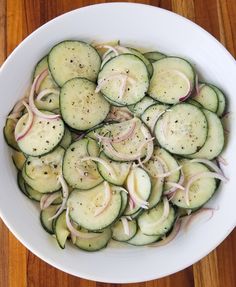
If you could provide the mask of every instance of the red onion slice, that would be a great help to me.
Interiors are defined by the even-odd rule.
[[[94,216],[97,216],[104,212],[108,206],[110,202],[111,198],[111,188],[108,182],[104,181],[104,202],[102,206],[103,207],[97,208],[97,209],[94,214]]]
[[[60,118],[60,115],[49,115],[45,114],[38,110],[37,106],[36,108],[34,101],[35,91],[36,90],[38,89],[36,88],[39,82],[41,81],[47,76],[48,72],[47,70],[44,70],[42,73],[37,76],[34,80],[30,91],[29,100],[29,105],[33,113],[39,117],[49,120],[51,119],[55,119]]]
[[[131,155],[132,154],[126,154],[118,152],[117,152],[111,144],[110,142],[105,142],[107,143],[104,143],[105,150],[106,148],[108,152],[115,157],[116,157],[121,160],[126,161],[131,161],[136,160],[140,157],[140,153]]]
[[[222,156],[218,156],[217,159],[217,161],[225,166],[229,165],[228,164],[227,160],[223,157]]]
[[[130,175],[128,177],[127,184],[127,188],[130,196],[133,202],[137,205],[141,206],[143,208],[148,208],[146,207],[150,204],[149,203],[140,197],[136,192],[136,185],[134,171],[131,171]]]
[[[40,209],[43,210],[47,208],[57,199],[61,196],[61,193],[60,192],[56,192],[52,194],[47,194],[43,195],[40,201]]]
[[[20,141],[22,139],[27,135],[31,128],[34,120],[34,115],[31,109],[30,110],[30,106],[27,103],[23,101],[23,105],[26,107],[28,114],[27,122],[26,123],[24,127],[20,133],[16,132],[17,129],[15,127],[15,137],[16,141]]]
[[[69,191],[68,186],[63,176],[61,174],[58,178],[58,180],[61,184],[62,190],[63,200],[61,205],[57,211],[55,215],[48,219],[51,220],[52,220],[58,217],[64,209],[65,209],[67,200],[69,195]]]
[[[100,234],[98,233],[91,233],[81,232],[79,231],[75,228],[74,227],[71,222],[69,215],[69,208],[67,208],[66,213],[66,223],[67,227],[73,236],[83,239],[92,239],[98,237],[99,237]]]
[[[201,208],[200,210],[193,213],[192,214],[185,217],[186,219],[186,221],[184,223],[184,230],[187,232],[190,226],[193,222],[195,220],[201,215],[205,213],[210,213],[210,215],[208,219],[205,221],[209,221],[213,216],[214,215],[214,211],[218,210],[216,208],[209,208],[205,207],[207,208]]]
[[[130,230],[128,221],[126,217],[124,216],[123,216],[120,218],[121,220],[123,226],[124,232],[128,237],[130,234]]]
[[[185,190],[185,201],[188,206],[190,205],[189,198],[189,190],[192,184],[197,180],[203,178],[215,178],[220,180],[224,182],[226,182],[228,181],[222,173],[210,172],[202,172],[197,174],[196,174],[191,177],[190,178],[186,185]]]
[[[111,176],[112,177],[115,179],[117,178],[117,176],[114,169],[112,167],[107,161],[102,159],[98,157],[93,157],[87,156],[89,157],[85,157],[79,160],[82,162],[85,161],[89,161],[89,160],[100,163],[101,164],[102,164]]]
[[[216,164],[209,160],[205,159],[192,159],[191,162],[196,163],[202,163],[208,166],[214,171],[219,174],[220,174],[224,175],[223,174],[221,170]],[[225,178],[226,180],[228,179],[226,178]]]
[[[43,80],[47,77],[49,73],[48,69],[46,69],[42,71],[35,79],[37,78],[35,85],[35,92],[38,93],[40,86]]]
[[[131,137],[134,131],[136,126],[136,122],[134,121],[133,120],[132,124],[129,129],[128,129],[122,134],[118,136],[114,137],[110,137],[102,136],[96,133],[95,134],[96,138],[100,141],[110,142],[115,143],[119,143],[128,139]]]
[[[158,178],[162,178],[167,177],[174,173],[175,172],[176,172],[182,169],[182,166],[180,166],[170,171],[160,174],[158,174],[152,177]]]

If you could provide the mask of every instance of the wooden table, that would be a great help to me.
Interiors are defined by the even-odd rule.
[[[0,287],[73,287],[77,286],[88,287],[115,286],[115,284],[110,284],[98,283],[74,277],[60,271],[50,266],[39,259],[25,248],[8,230],[2,222],[0,224]],[[106,2],[110,1],[88,0],[0,0],[0,63],[2,63],[15,47],[29,34],[44,23],[57,16],[73,9],[92,4]],[[134,284],[130,284],[129,286],[142,287],[193,287],[236,287],[236,229],[219,247],[206,257],[197,263],[186,269],[173,275],[157,280],[144,283]],[[141,0],[139,1],[122,1],[125,2],[133,2],[149,4],[171,10],[184,16],[192,20],[207,30],[223,43],[234,56],[236,55],[236,0]],[[127,286],[129,285],[116,285],[119,286]]]

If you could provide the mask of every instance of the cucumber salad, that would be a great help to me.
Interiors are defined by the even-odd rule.
[[[65,248],[67,240],[82,250],[95,251],[105,248],[111,239],[138,246],[168,243],[177,235],[182,218],[189,218],[200,211],[216,192],[221,181],[228,182],[217,162],[225,144],[225,136],[221,118],[225,112],[226,101],[224,93],[214,85],[203,81],[199,81],[196,70],[189,61],[179,57],[166,55],[157,51],[144,53],[134,48],[122,46],[118,40],[107,43],[91,44],[74,40],[66,40],[55,45],[36,65],[33,75],[32,84],[28,93],[16,103],[6,119],[4,134],[7,143],[12,149],[12,159],[18,171],[17,179],[19,188],[28,198],[39,203],[40,213],[40,221],[44,229],[55,237],[60,247]]]

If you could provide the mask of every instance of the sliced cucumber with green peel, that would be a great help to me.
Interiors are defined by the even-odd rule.
[[[221,121],[216,114],[210,111],[206,110],[201,110],[203,111],[206,117],[208,124],[208,133],[206,141],[202,148],[197,152],[189,156],[191,158],[203,158],[211,160],[215,158],[221,153],[224,146],[224,132],[223,127]]]
[[[81,238],[77,238],[75,244],[77,247],[83,250],[91,252],[94,251],[98,251],[106,247],[110,240],[112,235],[111,229],[109,228],[107,228],[102,231],[103,232],[98,233],[94,233],[94,235],[98,235],[93,238],[85,239]]]
[[[94,157],[98,157],[99,153],[100,153],[100,149],[99,146],[96,141],[90,138],[87,138],[87,152],[89,156]]]
[[[58,207],[58,206],[53,205],[55,206],[50,206],[40,212],[40,221],[43,228],[50,234],[54,234],[53,225],[53,220],[49,219],[52,217],[56,214]]]
[[[140,148],[146,139],[146,136],[151,137],[148,128],[137,118],[136,118],[123,122],[104,126],[100,131],[99,134],[109,136],[115,138],[119,137],[123,133],[127,130],[130,130],[135,123],[135,128],[131,135],[127,139],[120,142],[119,143],[111,142],[113,149],[121,154],[122,154],[123,159],[111,152],[110,151],[105,144],[102,145],[103,151],[106,155],[108,157],[113,160],[118,161],[130,161],[129,156],[134,156],[140,153],[140,156],[143,157],[145,156],[147,147],[144,147],[140,152]],[[147,135],[144,135],[144,131],[145,133]]]
[[[48,58],[48,63],[51,74],[56,83],[60,86],[63,86],[65,82],[73,78],[78,77],[86,78],[94,82],[96,81],[99,70],[100,69],[101,61],[100,57],[98,53],[93,47],[86,43],[80,41],[76,41],[68,40],[69,41],[64,41],[54,46],[49,53]]]
[[[204,114],[200,109],[195,106],[186,103],[182,103],[171,107],[171,112],[166,113],[161,116],[158,120],[155,127],[155,135],[158,142],[162,147],[172,153],[180,155],[189,155],[199,151],[204,144],[207,138],[208,131],[208,127],[206,118]]]
[[[128,234],[125,233],[123,224],[122,223],[121,219],[115,223],[112,228],[112,237],[114,240],[124,242],[129,240],[134,237],[137,232],[138,227],[136,221],[137,220],[128,221]]]
[[[26,161],[26,157],[25,156],[22,152],[17,152],[19,151],[14,150],[12,154],[12,159],[15,166],[18,170],[22,170],[25,162]]]
[[[217,94],[213,87],[208,84],[201,84],[199,92],[193,99],[202,105],[204,108],[216,113],[218,109],[219,102]]]
[[[143,233],[142,232],[139,228],[136,234],[133,238],[126,242],[132,245],[139,246],[144,246],[153,243],[157,241],[162,238],[158,235],[148,236]]]
[[[185,102],[191,104],[199,108],[203,108],[203,107],[200,103],[196,101],[192,98],[190,98]]]
[[[22,152],[28,155],[33,156],[40,156],[48,153],[52,151],[60,142],[63,137],[64,133],[64,122],[60,118],[47,120],[42,118],[35,115],[31,128],[26,135],[17,142],[19,147]],[[28,118],[28,114],[24,114],[18,121],[15,129],[17,134],[22,130],[26,123]],[[54,113],[48,112],[43,113],[51,115]]]
[[[126,190],[122,188],[122,190],[120,191],[122,202],[119,216],[122,216],[126,209],[128,204],[128,198],[129,200],[128,195],[128,191],[126,191]]]
[[[66,220],[66,211],[63,211],[57,218],[55,221],[55,224],[53,224],[54,234],[56,235],[56,239],[60,247],[63,249],[65,248],[65,244],[70,234],[70,232],[67,227]]]
[[[220,118],[223,114],[225,110],[226,106],[226,99],[224,93],[217,87],[211,84],[210,86],[213,88],[216,93],[218,97],[218,108],[216,113]]]
[[[123,185],[128,175],[131,165],[131,163],[127,162],[116,162],[111,160],[102,152],[99,157],[108,164],[113,171],[112,175],[110,171],[105,165],[104,165],[98,162],[97,164],[99,172],[104,179],[105,180],[112,184],[117,185]],[[114,172],[114,176],[113,174]]]
[[[44,193],[51,193],[60,189],[61,185],[58,180],[58,176],[62,174],[62,162],[65,150],[59,146],[57,149],[50,153],[41,157],[28,157],[23,169],[22,174],[24,179],[28,185],[39,192]]]
[[[145,65],[142,60],[136,56],[131,54],[122,54],[108,61],[103,67],[98,76],[98,83],[102,84],[101,90],[104,95],[110,100],[115,102],[121,105],[129,105],[134,104],[141,100],[145,95],[148,89],[149,81],[149,77],[147,69]],[[129,78],[131,82],[127,79],[127,84],[125,88],[125,91],[122,97],[119,92],[122,81],[119,75],[125,75]]]
[[[43,91],[41,90],[50,89],[58,89],[58,87],[57,85],[53,79],[49,71],[49,74],[44,78],[45,79],[41,82],[38,93],[39,92]],[[34,77],[35,78],[45,70],[48,69],[48,57],[47,55],[41,59],[36,65],[33,78]]]
[[[60,146],[64,148],[65,149],[67,149],[71,143],[72,141],[72,136],[70,130],[67,128],[65,128],[64,136],[63,137],[60,143]]]
[[[154,207],[158,204],[161,199],[163,192],[164,183],[164,179],[162,178],[156,178],[151,176],[157,173],[158,174],[162,174],[163,172],[163,170],[161,166],[155,164],[155,150],[158,148],[155,148],[154,153],[154,155],[145,165],[146,168],[149,172],[151,183],[151,194],[148,200],[149,203],[148,208],[150,209]]]
[[[156,103],[156,101],[150,97],[149,96],[145,96],[142,100],[137,103],[133,105],[128,106],[128,108],[135,116],[140,117],[147,108],[152,105]]]
[[[176,104],[180,102],[182,98],[188,95],[192,90],[194,86],[195,82],[195,73],[190,63],[184,59],[176,57],[165,57],[153,63],[154,72],[150,82],[148,93],[151,97],[160,102],[168,104]]]
[[[25,185],[25,181],[22,175],[22,172],[20,171],[18,171],[17,176],[17,183],[19,188],[22,193],[28,197],[28,196]]]
[[[203,177],[198,179],[190,186],[188,195],[189,199],[189,205],[187,204],[186,199],[185,191],[178,189],[175,194],[171,201],[174,204],[181,208],[192,209],[198,208],[205,204],[213,195],[217,187],[216,179],[208,177]],[[183,186],[185,186],[191,177],[197,174],[208,172],[210,171],[206,166],[200,163],[194,163],[188,160],[182,160],[179,164],[183,165],[182,170],[184,177],[184,181]]]
[[[112,190],[110,202],[109,204],[103,212],[96,216],[97,209],[102,207],[104,203],[105,192],[105,188],[103,183],[92,189],[87,191],[77,190],[72,191],[70,195],[68,200],[67,205],[69,209],[69,214],[72,220],[82,227],[89,230],[94,231],[100,230],[105,228],[111,225],[119,216],[122,204],[122,201],[119,187],[109,185]]]
[[[121,47],[124,48],[124,49],[121,54],[132,54],[136,56],[142,60],[146,66],[147,69],[149,74],[149,77],[151,77],[153,73],[153,69],[152,64],[142,53],[137,50],[133,48],[127,47]],[[101,65],[102,68],[108,61],[116,56],[114,52],[111,51],[105,58],[102,63],[102,67]]]
[[[151,51],[153,52],[148,52],[144,53],[144,55],[151,63],[155,63],[154,62],[167,57],[166,55],[158,51]]]
[[[78,141],[71,144],[67,150],[66,150],[63,162],[63,174],[65,179],[69,185],[73,188],[86,189],[90,189],[100,184],[104,180],[101,176],[98,171],[96,163],[91,160],[83,161],[82,163],[81,158],[89,156],[87,148],[88,142],[88,138],[83,139]]]
[[[176,213],[173,207],[171,206],[170,205],[169,213],[166,219],[165,218],[162,222],[158,223],[158,220],[160,220],[163,214],[163,210],[164,206],[162,201],[157,206],[150,210],[143,212],[143,213],[138,219],[138,224],[142,232],[146,235],[158,235],[162,237],[163,236],[172,228],[175,222],[176,217]]]
[[[158,119],[163,113],[164,112],[169,108],[169,106],[161,104],[153,104],[146,109],[141,116],[142,121],[143,121],[150,130],[152,132],[154,131],[155,125]]]
[[[62,86],[60,94],[60,107],[62,116],[64,121],[72,128],[78,130],[86,130],[91,128],[101,123],[106,117],[109,111],[110,107],[109,103],[105,100],[103,96],[100,92],[98,93],[95,92],[96,87],[95,83],[83,78],[75,78],[68,81]]]
[[[5,140],[8,145],[15,150],[19,151],[20,150],[18,145],[15,139],[14,130],[15,130],[16,122],[15,120],[11,119],[7,119],[3,130]]]

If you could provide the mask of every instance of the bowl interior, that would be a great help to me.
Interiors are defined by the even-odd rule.
[[[94,40],[99,41],[118,39],[125,45],[144,48],[146,50],[158,50],[167,54],[181,56],[191,61],[203,79],[213,83],[222,88],[228,97],[229,103],[228,109],[232,111],[236,108],[235,85],[236,64],[232,56],[211,36],[197,25],[173,13],[154,7],[136,4],[114,3],[90,6],[70,12],[51,21],[37,30],[22,42],[3,65],[0,74],[0,93],[3,101],[0,107],[0,128],[4,127],[5,117],[16,100],[21,97],[31,80],[33,69],[38,60],[47,53],[54,44],[65,39],[79,39],[90,42]],[[0,191],[0,214],[6,224],[21,242],[34,253],[50,264],[66,272],[88,279],[106,282],[135,282],[149,280],[168,275],[189,266],[207,254],[225,238],[235,225],[236,217],[232,212],[236,201],[235,182],[233,171],[236,167],[233,157],[236,140],[235,126],[230,126],[230,137],[223,156],[230,162],[225,169],[226,175],[230,178],[229,182],[220,189],[208,205],[219,208],[214,214],[213,218],[208,221],[203,220],[195,221],[187,232],[181,232],[175,240],[166,246],[155,248],[145,247],[141,248],[113,243],[105,250],[95,253],[88,253],[78,250],[68,244],[65,250],[60,250],[53,238],[43,231],[39,222],[39,211],[36,205],[29,201],[19,192],[16,182],[16,173],[12,164],[9,150],[1,136],[0,142],[2,187]]]

